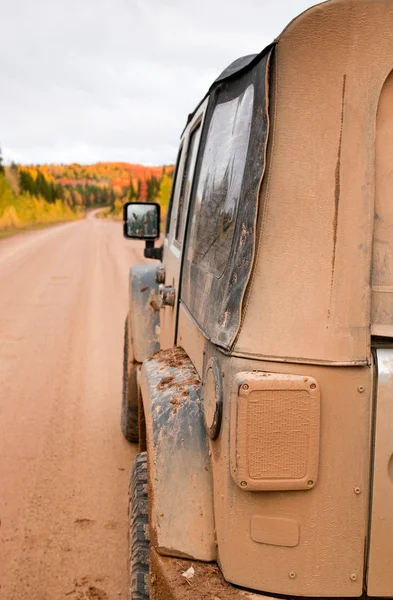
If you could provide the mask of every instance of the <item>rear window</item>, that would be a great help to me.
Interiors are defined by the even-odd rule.
[[[224,348],[230,348],[240,327],[242,304],[253,261],[259,186],[263,175],[268,131],[267,92],[267,75],[270,54],[266,54],[248,70],[241,72],[231,79],[220,82],[211,90],[202,133],[192,189],[182,274],[181,299],[206,337]]]
[[[221,276],[228,261],[233,239],[237,212],[243,180],[250,134],[253,108],[254,86],[250,84],[247,89],[237,98],[218,105],[215,109],[209,126],[196,195],[193,220],[190,234],[194,241],[190,246],[190,260],[216,277]]]

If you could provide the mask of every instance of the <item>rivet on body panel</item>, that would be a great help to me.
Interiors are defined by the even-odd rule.
[[[359,487],[355,487],[354,489],[354,493],[357,495],[361,494],[361,488]]]
[[[352,573],[350,576],[350,580],[354,582],[356,582],[358,578],[357,574],[356,573]]]
[[[314,482],[312,481],[314,480],[308,480],[307,483],[308,486],[312,486]]]
[[[290,579],[295,579],[296,577],[296,572],[294,571],[290,571],[289,574],[288,573]]]
[[[246,487],[247,486],[247,482],[245,481],[241,481],[241,485],[242,487]]]
[[[242,385],[242,389],[244,390],[248,390],[249,389],[249,385],[246,383]]]
[[[315,383],[311,383],[310,386],[311,389],[316,389],[316,384]]]
[[[358,387],[358,391],[359,393],[363,393],[365,391],[365,387],[361,385],[359,386]]]

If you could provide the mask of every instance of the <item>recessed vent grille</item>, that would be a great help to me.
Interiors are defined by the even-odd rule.
[[[310,413],[312,409],[309,394],[304,390],[266,390],[253,392],[249,395],[247,417],[247,452],[249,476],[254,479],[300,479],[305,477],[307,469],[310,432]]]
[[[319,387],[313,378],[269,373],[243,373],[236,376],[239,383],[236,402],[232,407],[231,454],[232,472],[237,483],[244,489],[252,490],[297,489],[310,489],[315,485],[318,468],[319,440]]]

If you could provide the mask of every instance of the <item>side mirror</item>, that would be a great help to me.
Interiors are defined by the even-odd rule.
[[[129,202],[124,205],[123,221],[124,219],[124,236],[128,239],[134,239],[154,241],[160,237],[160,205],[156,203],[139,203]]]
[[[149,203],[145,202],[141,203],[129,202],[124,205],[123,214],[123,227],[124,237],[131,239],[145,240],[146,244],[144,255],[147,258],[162,260],[162,247],[158,248],[154,248],[154,241],[160,237],[160,205],[157,203]]]

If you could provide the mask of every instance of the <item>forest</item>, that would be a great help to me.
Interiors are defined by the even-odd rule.
[[[4,166],[0,149],[0,234],[47,224],[83,218],[87,210],[95,208],[105,207],[100,216],[117,219],[122,219],[122,207],[126,201],[159,202],[161,206],[163,219],[167,213],[173,170],[173,165],[152,167],[119,162],[102,162],[90,165],[70,164],[21,165],[15,164]]]

